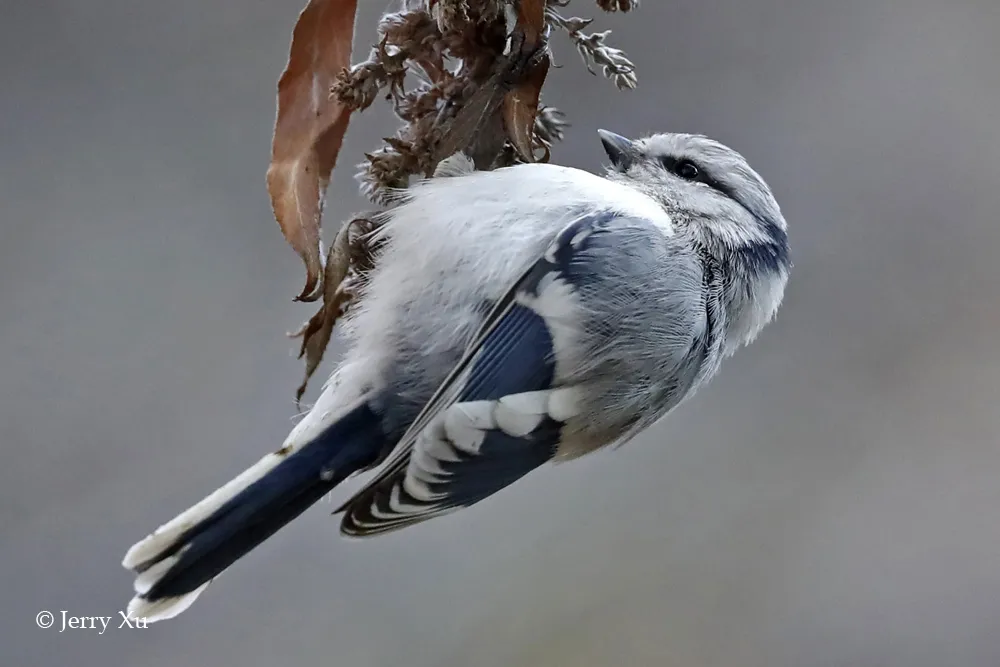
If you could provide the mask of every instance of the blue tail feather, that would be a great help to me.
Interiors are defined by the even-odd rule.
[[[378,416],[365,402],[329,427],[314,440],[293,453],[262,477],[249,485],[207,517],[183,533],[171,547],[157,555],[156,559],[135,569],[141,572],[172,556],[178,558],[141,597],[148,601],[181,596],[196,590],[216,576],[319,500],[338,484],[355,472],[375,463],[386,442]]]

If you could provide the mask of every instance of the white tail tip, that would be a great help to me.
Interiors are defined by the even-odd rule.
[[[189,608],[197,598],[211,582],[207,582],[195,590],[181,596],[150,601],[145,599],[138,595],[132,598],[128,605],[127,612],[130,618],[142,619],[147,623],[173,618]]]

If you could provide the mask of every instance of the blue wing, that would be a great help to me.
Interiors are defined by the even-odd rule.
[[[556,452],[564,422],[576,414],[575,387],[556,387],[557,367],[573,355],[572,337],[580,322],[578,292],[589,280],[586,249],[595,235],[606,234],[611,213],[580,218],[563,229],[544,254],[493,308],[468,352],[415,422],[379,475],[341,508],[345,513],[340,530],[348,535],[365,536],[391,531],[477,502],[493,494],[550,460]]]

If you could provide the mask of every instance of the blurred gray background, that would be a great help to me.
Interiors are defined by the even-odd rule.
[[[711,386],[656,430],[625,448],[538,473],[476,508],[374,541],[338,540],[330,505],[315,508],[220,579],[187,614],[145,630],[40,630],[33,621],[37,612],[117,616],[131,595],[131,577],[118,565],[126,547],[280,443],[294,421],[292,394],[302,372],[284,335],[313,312],[290,299],[301,286],[301,266],[273,222],[264,185],[274,113],[274,88],[302,0],[40,0],[25,4],[6,1],[0,19],[0,314],[0,662],[5,666],[335,665],[358,666],[996,667],[1000,662],[1000,477],[997,328],[1000,323],[1000,131],[1000,4],[993,0],[647,0],[634,16],[598,17],[639,65],[640,89],[627,94],[586,73],[564,36],[553,39],[560,68],[551,73],[545,101],[569,110],[573,126],[555,160],[594,170],[602,161],[597,126],[632,135],[656,129],[705,132],[735,146],[770,181],[789,220],[796,264],[784,309],[757,344],[732,360]],[[372,109],[352,125],[330,194],[329,225],[362,206],[351,177],[354,163],[394,126],[385,109]],[[363,2],[357,42],[367,50],[383,1]],[[597,14],[592,2],[576,0],[576,13]]]

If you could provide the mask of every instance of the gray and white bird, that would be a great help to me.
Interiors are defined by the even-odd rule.
[[[355,472],[381,466],[371,481],[342,506],[341,533],[361,537],[389,532],[477,503],[550,461],[569,460],[608,445],[623,443],[668,413],[716,373],[723,359],[754,339],[780,307],[790,267],[785,220],[768,186],[738,152],[704,136],[666,133],[635,140],[599,131],[611,164],[603,177],[572,168],[537,163],[425,180],[402,192],[400,204],[385,213],[380,258],[344,328],[349,348],[312,410],[291,432],[283,446],[131,548],[122,564],[137,573],[129,614],[152,621],[172,617],[185,610],[216,576]]]

